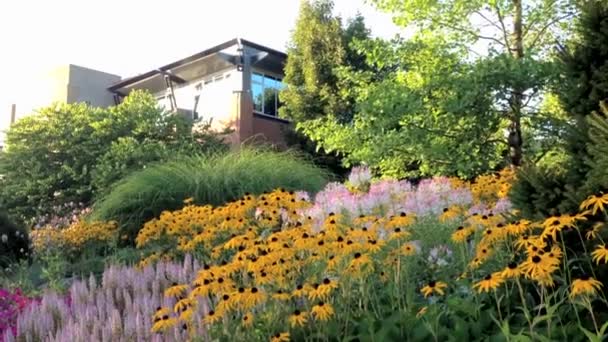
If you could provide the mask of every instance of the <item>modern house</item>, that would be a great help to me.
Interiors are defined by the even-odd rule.
[[[120,81],[107,89],[114,94],[115,102],[118,103],[133,90],[142,89],[150,91],[166,109],[185,115],[194,119],[211,120],[211,128],[217,130],[232,129],[233,133],[227,137],[231,143],[238,144],[249,140],[262,139],[277,145],[284,145],[283,130],[289,122],[278,117],[278,109],[281,104],[277,95],[282,87],[283,69],[287,56],[283,53],[249,41],[237,38],[177,61],[142,74]]]
[[[193,55],[139,75],[122,80],[117,76],[71,65],[67,67],[68,77],[60,77],[56,89],[63,95],[52,99],[68,103],[86,101],[92,105],[103,106],[117,104],[133,90],[140,89],[150,91],[167,110],[192,118],[211,122],[212,129],[222,131],[228,128],[232,132],[225,137],[231,144],[239,144],[243,142],[263,140],[278,146],[284,146],[283,130],[291,123],[278,117],[278,109],[281,104],[277,95],[283,86],[282,80],[287,56],[282,52],[242,39],[236,38]]]

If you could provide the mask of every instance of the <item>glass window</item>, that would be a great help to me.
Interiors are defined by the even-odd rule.
[[[261,74],[257,73],[253,73],[252,76],[252,82],[259,83],[263,83],[264,76]]]
[[[261,84],[257,84],[253,83],[251,88],[254,107],[254,110],[258,112],[263,112],[264,96],[264,92],[263,87]]]
[[[274,116],[278,116],[278,108],[281,106],[278,98],[278,93],[283,87],[281,80],[271,76],[257,73],[252,73],[252,95],[254,103],[254,110],[261,113]]]

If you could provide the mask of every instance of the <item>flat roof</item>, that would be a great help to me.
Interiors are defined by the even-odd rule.
[[[144,80],[170,72],[174,69],[206,58],[223,50],[227,49],[240,43],[245,46],[261,51],[266,52],[282,63],[286,60],[287,56],[285,53],[247,40],[238,38],[233,39],[187,57],[142,74],[127,78],[116,83],[109,87],[108,90],[114,93],[125,95],[121,90]],[[173,76],[179,78],[178,74]]]

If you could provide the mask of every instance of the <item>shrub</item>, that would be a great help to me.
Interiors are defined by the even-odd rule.
[[[123,137],[129,137],[141,142],[147,139],[165,142],[169,144],[186,141],[202,149],[207,146],[207,142],[216,141],[215,136],[204,130],[193,137],[188,121],[169,114],[158,106],[153,95],[138,91],[132,93],[119,105],[107,108],[98,108],[89,106],[83,103],[69,104],[58,104],[43,108],[38,113],[19,120],[11,126],[7,134],[7,147],[0,162],[0,174],[4,175],[0,182],[0,196],[4,201],[3,205],[21,220],[29,221],[35,217],[47,214],[63,216],[64,212],[55,212],[56,208],[61,208],[67,203],[81,203],[84,207],[88,206],[97,190],[92,182],[97,162],[111,149],[112,143]],[[118,164],[118,169],[122,170],[122,165]]]
[[[162,211],[179,209],[183,204],[184,199],[192,197],[194,203],[218,205],[240,198],[247,192],[260,193],[281,187],[292,190],[319,191],[328,181],[328,173],[316,167],[292,152],[276,152],[246,148],[239,151],[219,155],[183,157],[168,162],[155,165],[133,174],[124,179],[107,195],[94,205],[92,218],[104,221],[115,220],[119,223],[122,233],[128,235],[132,240],[145,222],[160,215]]]
[[[27,233],[20,227],[10,219],[6,213],[0,212],[0,267],[5,267],[9,264],[23,258],[27,258],[29,251],[29,239]]]
[[[72,224],[66,228],[58,228],[49,226],[37,229],[31,232],[32,245],[34,255],[39,256],[57,254],[61,255],[70,260],[78,260],[83,254],[94,255],[102,254],[116,245],[118,238],[118,232],[116,222],[86,222],[81,220]]]

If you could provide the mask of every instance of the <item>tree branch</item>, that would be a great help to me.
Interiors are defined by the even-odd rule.
[[[534,25],[540,21],[537,20],[532,22],[528,25],[524,25],[525,27],[522,36],[525,37]],[[548,4],[547,8],[552,8],[558,0],[553,0],[552,2]]]
[[[440,25],[442,25],[448,28],[456,31],[460,31],[464,33],[468,34],[478,39],[482,39],[489,40],[493,41],[504,47],[505,47],[505,43],[502,42],[494,37],[486,36],[481,35],[471,30],[465,28],[452,25],[444,23],[440,23]]]
[[[567,14],[556,18],[548,23],[544,26],[539,31],[537,35],[529,46],[528,49],[532,49],[534,48],[536,44],[544,34],[547,29],[556,23],[560,21],[568,18],[572,16],[574,14],[572,13],[567,13]]]
[[[505,41],[505,45],[510,55],[512,55],[512,51],[509,43],[508,34],[506,27],[504,23],[504,20],[499,7],[496,3],[495,8],[497,12],[497,15],[499,19],[499,22],[501,26],[501,31],[503,35]]]

